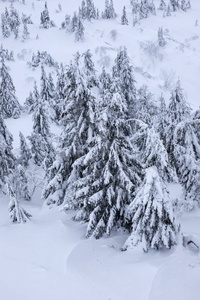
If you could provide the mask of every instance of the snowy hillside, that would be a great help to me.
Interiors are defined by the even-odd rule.
[[[45,299],[96,300],[181,300],[198,299],[200,291],[200,116],[199,106],[200,84],[200,0],[151,0],[145,1],[113,0],[72,0],[24,0],[14,1],[2,0],[0,4],[1,20],[0,45],[0,270],[0,300],[41,300]],[[113,5],[111,16],[107,17],[106,5],[111,9]]]

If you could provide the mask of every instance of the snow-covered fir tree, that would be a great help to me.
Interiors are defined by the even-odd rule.
[[[0,78],[0,109],[2,114],[4,118],[8,118],[12,117],[15,118],[19,118],[19,117],[21,113],[21,107],[19,103],[15,94],[15,88],[7,67],[5,64],[4,58],[1,59]]]
[[[124,222],[124,213],[126,205],[130,203],[130,199],[134,193],[136,188],[141,181],[142,173],[141,167],[137,160],[134,158],[132,145],[130,141],[130,137],[129,133],[130,127],[128,122],[126,122],[127,117],[127,106],[125,98],[120,92],[118,81],[114,81],[110,88],[101,100],[100,98],[98,102],[98,115],[96,125],[96,134],[87,153],[74,162],[74,170],[69,179],[69,184],[66,192],[64,210],[73,209],[79,210],[74,219],[79,220],[89,221],[86,236],[92,235],[96,238],[100,238],[105,232],[108,236],[114,226],[121,226]],[[83,169],[81,173],[77,177],[77,169]]]
[[[10,37],[10,31],[9,20],[7,16],[6,18],[6,14],[2,13],[4,14],[1,14],[1,23],[2,35],[5,39],[6,38]]]
[[[128,25],[128,21],[126,12],[126,8],[124,5],[121,19],[121,24],[124,25]]]
[[[71,24],[70,29],[71,32],[75,32],[77,28],[78,20],[77,14],[75,11],[74,14],[71,20]]]
[[[80,67],[80,54],[76,53],[74,61],[68,68],[66,75],[67,77],[65,91],[66,89],[66,95],[63,113],[61,123],[63,125],[63,129],[60,140],[58,153],[54,162],[47,175],[48,180],[43,193],[43,196],[48,206],[53,204],[60,205],[64,199],[67,182],[70,175],[74,170],[75,167],[74,162],[83,155],[88,152],[88,146],[93,138],[94,116],[94,98],[91,93],[85,76]]]
[[[126,100],[128,105],[128,109],[127,114],[128,112],[129,117],[133,117],[134,113],[134,109],[136,98],[136,93],[135,82],[133,74],[133,68],[131,64],[130,65],[130,60],[127,53],[127,49],[124,47],[119,50],[117,55],[113,69],[113,77],[115,78],[119,78],[119,84],[122,92]]]
[[[20,206],[19,201],[16,196],[16,194],[12,186],[12,184],[8,179],[7,188],[10,199],[9,206],[9,212],[10,218],[13,223],[24,223],[32,217],[24,208]]]
[[[150,127],[146,127],[145,131],[142,127],[142,130],[138,129],[136,132],[135,136],[133,136],[132,142],[137,148],[138,156],[144,168],[148,168],[156,165],[159,175],[164,182],[177,182],[176,173],[172,168],[169,162],[168,155],[159,134],[155,131],[154,126]]]
[[[12,1],[11,3],[9,15],[9,24],[11,32],[13,32],[16,39],[17,37],[18,39],[19,33],[19,28],[21,21],[20,23],[20,18],[18,13],[16,9],[14,7]]]
[[[137,90],[136,100],[135,105],[135,118],[141,120],[147,124],[152,124],[155,117],[157,115],[158,107],[157,107],[153,98],[153,95],[150,91],[149,93],[148,87],[147,85],[143,85],[142,87]]]
[[[83,53],[83,62],[84,66],[83,67],[83,71],[87,78],[87,82],[88,82],[90,88],[98,85],[96,74],[96,72],[93,61],[92,60],[92,55],[90,50],[87,50],[87,51]]]
[[[117,15],[116,15],[113,3],[113,0],[105,0],[105,9],[103,13],[102,11],[102,18],[105,19],[112,19],[116,18]]]
[[[30,38],[30,34],[28,30],[27,24],[24,22],[23,26],[23,30],[22,41],[24,41]]]
[[[146,175],[144,181],[138,190],[136,196],[128,207],[126,216],[127,218],[127,227],[131,226],[131,233],[124,246],[124,250],[134,247],[141,243],[143,249],[146,253],[150,248],[157,250],[164,248],[170,249],[173,246],[177,244],[177,235],[179,230],[179,226],[177,226],[174,219],[172,206],[166,186],[160,176],[156,167],[153,166],[146,169]]]
[[[30,159],[31,159],[32,155],[31,156],[31,152],[26,142],[26,140],[24,136],[21,132],[19,132],[20,144],[20,152],[19,161],[22,166],[27,167]]]
[[[55,27],[55,25],[53,21],[51,19],[50,21],[49,11],[47,6],[47,2],[45,2],[45,7],[44,11],[41,12],[40,23],[40,27],[43,28],[47,29],[51,27]]]
[[[158,31],[158,44],[160,47],[164,47],[166,44],[166,42],[163,36],[163,30],[161,26]]]
[[[5,182],[6,177],[10,174],[11,170],[13,169],[15,164],[15,160],[16,160],[12,152],[13,147],[12,146],[13,138],[6,126],[1,113],[0,114],[0,187],[2,187],[2,186]]]
[[[158,9],[164,11],[168,10],[167,9],[167,6],[165,0],[160,0],[160,4]]]
[[[190,117],[190,114],[191,110],[187,103],[185,98],[184,95],[183,90],[180,84],[180,81],[178,81],[174,90],[172,91],[168,109],[168,117],[169,125],[167,129],[166,143],[166,147],[169,157],[170,163],[174,168],[176,164],[176,160],[174,156],[174,152],[175,142],[174,137],[175,129],[178,124],[179,123]]]
[[[84,27],[80,18],[81,17],[78,17],[77,24],[75,32],[75,40],[76,42],[80,41],[83,42],[84,40]]]
[[[179,181],[183,187],[185,194],[185,198],[187,201],[187,208],[191,209],[196,206],[200,206],[200,193],[199,195],[200,189],[200,142],[195,132],[195,126],[197,123],[200,128],[200,121],[191,119],[188,118],[177,125],[175,129],[174,148],[174,152],[175,164]]]
[[[46,104],[44,98],[40,98],[39,93],[35,99],[33,110],[33,131],[29,139],[31,143],[31,149],[35,163],[40,166],[46,157],[53,158],[54,156],[54,151],[51,139],[49,120],[48,113],[48,109],[46,108]]]

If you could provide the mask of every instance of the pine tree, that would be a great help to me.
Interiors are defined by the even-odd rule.
[[[75,11],[71,21],[70,31],[72,32],[76,32],[78,23],[78,20],[76,12]]]
[[[186,119],[190,116],[190,112],[191,110],[187,103],[183,93],[183,90],[180,84],[180,81],[178,81],[175,88],[172,92],[169,104],[168,111],[168,118],[169,122],[168,131],[166,142],[166,147],[169,157],[170,163],[174,168],[176,164],[176,160],[174,156],[174,150],[175,144],[174,135],[175,129],[178,124]]]
[[[66,93],[65,103],[61,122],[63,129],[60,140],[58,152],[55,160],[47,175],[47,183],[43,193],[43,196],[46,201],[47,205],[51,205],[55,204],[59,205],[63,202],[66,190],[66,186],[70,175],[75,167],[74,162],[88,151],[88,147],[93,137],[93,129],[94,123],[93,119],[94,109],[94,98],[91,94],[91,92],[87,85],[84,74],[81,72],[79,64],[80,55],[78,52],[75,57],[74,63],[71,63],[66,73],[67,78],[65,87]]]
[[[54,154],[54,150],[52,145],[51,138],[49,122],[49,118],[48,118],[45,100],[38,95],[36,99],[35,97],[35,101],[33,109],[33,131],[29,139],[31,143],[31,148],[33,155],[34,160],[36,164],[40,166],[46,157],[48,156],[53,158]]]
[[[134,113],[134,108],[136,97],[136,93],[135,82],[133,74],[133,68],[131,64],[130,65],[130,60],[127,54],[127,51],[125,47],[120,49],[115,60],[115,64],[113,68],[113,77],[115,78],[119,78],[119,84],[122,92],[127,102],[128,108],[128,112],[127,112],[130,118],[133,117]]]
[[[185,192],[185,198],[188,202],[188,208],[191,209],[195,206],[200,204],[200,198],[199,194],[200,188],[200,166],[199,162],[200,158],[200,142],[195,132],[195,127],[196,123],[200,124],[200,122],[193,121],[192,119],[186,119],[178,124],[175,129],[174,137],[174,152],[175,164],[179,181],[183,187]]]
[[[133,137],[133,142],[137,147],[139,156],[141,161],[144,168],[148,168],[153,166],[157,167],[157,168],[159,175],[163,181],[168,182],[176,182],[177,180],[175,171],[171,167],[168,159],[168,155],[164,146],[160,138],[159,134],[155,131],[154,127],[148,128],[148,127],[140,133],[138,129],[135,137]]]
[[[23,30],[22,40],[24,41],[30,38],[30,33],[28,31],[27,25],[24,21],[23,27],[24,25]]]
[[[109,89],[111,85],[111,77],[109,73],[106,73],[104,66],[102,69],[102,73],[99,76],[99,85],[100,93],[101,95],[105,95]]]
[[[131,226],[131,234],[124,246],[124,250],[135,247],[140,243],[142,243],[142,248],[146,253],[151,248],[158,250],[162,248],[170,249],[173,246],[177,244],[177,236],[179,229],[174,220],[172,206],[169,198],[169,194],[164,183],[160,177],[156,166],[151,167],[146,169],[146,176],[135,197],[127,209],[127,222],[128,226]]]
[[[2,59],[2,65],[0,71],[0,111],[1,111],[4,118],[8,118],[12,117],[15,118],[19,118],[21,111],[21,107],[15,95],[15,88],[11,77],[5,64],[4,59],[3,57]]]
[[[1,22],[2,34],[4,38],[8,38],[10,35],[10,31],[9,20],[6,16],[6,14],[2,14],[1,17]]]
[[[84,27],[81,21],[80,17],[79,16],[77,23],[77,25],[75,33],[75,40],[76,42],[81,41],[83,42],[84,40]]]
[[[96,238],[100,238],[105,232],[108,236],[114,226],[121,226],[124,221],[124,215],[125,207],[130,201],[131,194],[134,194],[136,188],[141,179],[142,174],[141,167],[138,162],[134,159],[132,146],[130,141],[130,137],[127,133],[129,126],[125,119],[127,107],[125,99],[119,90],[117,82],[114,82],[110,89],[102,100],[98,101],[100,107],[98,108],[99,114],[96,130],[96,134],[92,142],[89,152],[79,159],[75,161],[74,171],[71,175],[71,181],[66,192],[64,209],[77,209],[78,211],[75,217],[76,220],[80,220],[89,221],[86,236],[92,235]],[[81,168],[83,170],[78,177],[76,171]]]
[[[166,6],[165,0],[160,0],[160,5],[158,9],[164,11],[167,9],[167,4]]]
[[[11,3],[9,17],[9,22],[10,30],[13,32],[16,39],[18,38],[19,32],[20,20],[17,10],[14,8],[13,3]]]
[[[116,14],[114,9],[113,2],[114,1],[110,0],[110,3],[109,0],[105,0],[105,9],[103,13],[102,14],[102,18],[107,19],[112,19],[116,18],[117,15]]]
[[[160,47],[164,47],[166,44],[166,42],[163,36],[163,30],[161,26],[158,31],[158,44]]]
[[[10,197],[9,208],[9,212],[10,218],[13,223],[24,223],[29,219],[32,217],[24,208],[19,205],[19,202],[17,198],[16,197],[15,191],[13,190],[12,183],[8,181],[7,187],[9,196]]]
[[[91,50],[87,50],[87,51],[83,53],[84,63],[83,71],[87,78],[88,83],[90,88],[94,86],[97,86],[98,83],[97,82],[96,72],[94,66],[94,64],[92,60],[92,55],[90,51]]]
[[[0,114],[0,188],[4,183],[5,185],[5,180],[8,175],[9,175],[11,171],[14,167],[15,163],[15,158],[12,152],[12,146],[13,138],[9,131],[8,130],[5,124],[1,112]]]
[[[48,8],[47,6],[47,2],[45,2],[45,7],[44,11],[42,11],[40,19],[41,23],[40,22],[40,27],[43,28],[47,29],[51,27],[55,27],[55,25],[53,21],[51,20],[50,19]]]
[[[123,11],[121,19],[121,24],[124,25],[128,25],[128,21],[126,13],[126,8],[124,5],[123,10]]]
[[[20,143],[20,154],[19,161],[22,166],[27,167],[30,159],[31,159],[32,155],[31,156],[31,152],[27,145],[24,135],[20,132],[19,131]]]
[[[168,132],[167,131],[169,124],[168,118],[168,114],[165,100],[162,94],[161,93],[160,100],[160,106],[158,111],[157,124],[157,129],[160,135],[160,139],[162,140],[163,144],[165,147],[166,149],[166,144],[167,136]]]
[[[157,111],[158,109],[154,101],[153,100],[153,94],[150,92],[149,91],[147,85],[143,85],[142,87],[138,89],[136,97],[135,108],[135,118],[141,120],[147,124],[151,125],[152,123],[153,125],[153,120],[157,114]]]
[[[55,91],[55,98],[54,96],[55,101],[55,105],[54,109],[55,113],[55,121],[59,122],[61,119],[62,112],[64,104],[65,95],[65,91],[66,79],[65,72],[63,64],[61,64],[60,67],[57,72],[57,79]]]

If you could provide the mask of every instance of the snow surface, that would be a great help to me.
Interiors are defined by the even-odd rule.
[[[31,202],[21,203],[27,211],[33,215],[32,221],[21,225],[14,225],[10,223],[8,212],[8,198],[2,193],[0,197],[0,299],[5,300],[45,300],[67,299],[74,300],[133,300],[163,300],[167,299],[178,300],[198,299],[200,294],[200,260],[199,253],[187,248],[182,247],[181,238],[178,246],[169,251],[142,253],[139,248],[129,251],[119,251],[128,237],[124,232],[113,233],[111,237],[101,239],[97,241],[92,238],[85,240],[86,225],[74,222],[70,219],[72,215],[59,212],[57,208],[49,209],[42,206],[41,193],[41,188],[38,188]],[[83,52],[90,48],[98,72],[104,66],[110,71],[120,45],[127,46],[128,52],[134,67],[137,88],[146,83],[157,100],[162,91],[167,101],[170,95],[170,89],[179,78],[192,108],[199,108],[200,87],[199,83],[200,73],[200,19],[198,26],[194,26],[200,15],[200,0],[191,0],[192,8],[185,13],[180,11],[173,13],[171,17],[163,18],[161,11],[156,15],[142,21],[132,28],[132,18],[129,0],[114,0],[114,6],[118,15],[117,20],[99,20],[90,22],[84,21],[85,33],[85,41],[74,43],[74,35],[58,29],[66,13],[72,15],[74,11],[78,11],[81,0],[47,0],[51,19],[55,21],[57,27],[46,30],[39,28],[40,14],[44,7],[44,1],[34,1],[35,10],[32,9],[32,0],[25,0],[25,6],[20,1],[14,4],[18,11],[31,14],[34,24],[27,27],[30,33],[30,40],[23,42],[14,38],[4,39],[0,33],[0,44],[10,51],[14,50],[15,62],[8,62],[19,100],[22,105],[33,86],[34,80],[38,81],[40,77],[40,68],[32,70],[27,66],[27,62],[31,60],[32,54],[39,50],[48,52],[53,58],[59,62],[69,63],[76,51]],[[19,120],[7,119],[6,123],[10,131],[14,136],[14,150],[19,147],[19,130],[27,137],[31,133],[32,127],[31,116],[23,115]],[[182,232],[200,237],[200,211],[188,213],[179,217]],[[143,49],[147,41],[156,43],[158,29],[162,25],[167,46],[160,50],[157,56],[148,55]],[[122,10],[125,4],[130,26],[121,26],[120,21]],[[170,185],[171,198],[181,197],[181,191],[177,185]],[[104,7],[104,0],[94,0],[95,5],[102,11]],[[9,5],[9,1],[0,1],[0,12],[4,12],[4,7]],[[62,13],[55,13],[59,2],[62,6]],[[53,125],[52,130],[55,134],[59,134],[60,129]],[[45,68],[46,72],[51,71],[56,77],[56,71],[52,68]],[[155,0],[155,5],[159,6],[159,0]],[[114,29],[116,37],[112,39]],[[38,33],[40,39],[35,39]]]

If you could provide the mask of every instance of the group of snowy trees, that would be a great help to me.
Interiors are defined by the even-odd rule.
[[[30,34],[29,33],[28,29],[27,24],[32,24],[32,21],[30,16],[25,16],[27,15],[23,14],[22,15],[21,21],[17,11],[14,7],[13,3],[12,1],[9,9],[9,11],[7,7],[5,8],[5,12],[1,14],[1,24],[2,34],[4,38],[9,38],[13,32],[15,39],[19,38],[19,31],[20,25],[22,22],[23,26],[22,41],[24,41],[28,39]]]
[[[173,209],[166,183],[179,181],[185,192],[185,202],[190,209],[200,204],[198,193],[199,189],[199,178],[200,138],[198,133],[199,127],[199,113],[192,114],[186,102],[179,81],[171,96],[168,108],[161,95],[159,108],[153,99],[153,95],[149,92],[147,86],[136,89],[132,69],[126,49],[122,49],[118,52],[113,69],[112,77],[103,69],[101,75],[97,76],[91,54],[89,50],[81,57],[78,52],[69,66],[59,68],[56,85],[47,77],[43,68],[41,78],[41,93],[37,92],[36,85],[30,103],[29,111],[33,111],[34,121],[33,133],[30,138],[33,156],[36,164],[43,165],[46,171],[46,182],[43,195],[47,206],[57,205],[62,206],[65,211],[72,209],[76,211],[74,219],[88,222],[86,236],[101,237],[105,232],[108,236],[112,229],[122,227],[132,232],[124,247],[124,250],[141,242],[145,251],[150,248],[159,249],[163,247],[169,248],[176,243],[179,228],[176,224],[173,215]],[[50,109],[54,109],[55,122],[60,123],[63,129],[56,152],[56,156],[50,140],[50,135],[47,117],[44,112]]]
[[[44,168],[46,181],[43,193],[43,198],[47,206],[60,205],[64,211],[71,209],[77,211],[73,219],[88,222],[86,236],[100,237],[105,234],[110,235],[112,229],[123,228],[129,231],[130,235],[123,248],[130,248],[140,243],[146,252],[149,248],[158,249],[163,247],[170,248],[177,243],[179,227],[174,220],[172,203],[167,188],[168,183],[178,181],[182,185],[185,197],[185,203],[188,209],[200,205],[199,193],[200,189],[200,111],[192,112],[186,101],[179,80],[171,93],[168,108],[162,95],[158,107],[146,85],[136,89],[132,66],[126,48],[121,48],[117,54],[111,75],[103,68],[101,74],[97,75],[90,50],[86,51],[82,56],[78,52],[68,66],[60,65],[57,70],[57,82],[50,73],[47,77],[43,64],[41,66],[40,89],[35,82],[34,88],[25,102],[25,111],[33,114],[33,130],[29,138],[30,150],[24,137],[20,132],[20,155],[16,158],[12,152],[12,137],[5,125],[3,118],[19,118],[22,109],[15,95],[15,89],[3,56],[1,57],[0,80],[0,163],[1,167],[0,178],[1,188],[6,182],[10,199],[9,211],[13,222],[23,222],[31,216],[18,204],[20,199],[30,200],[29,180],[26,172],[30,159],[38,166]],[[62,126],[62,132],[55,152],[49,125],[52,121]]]

